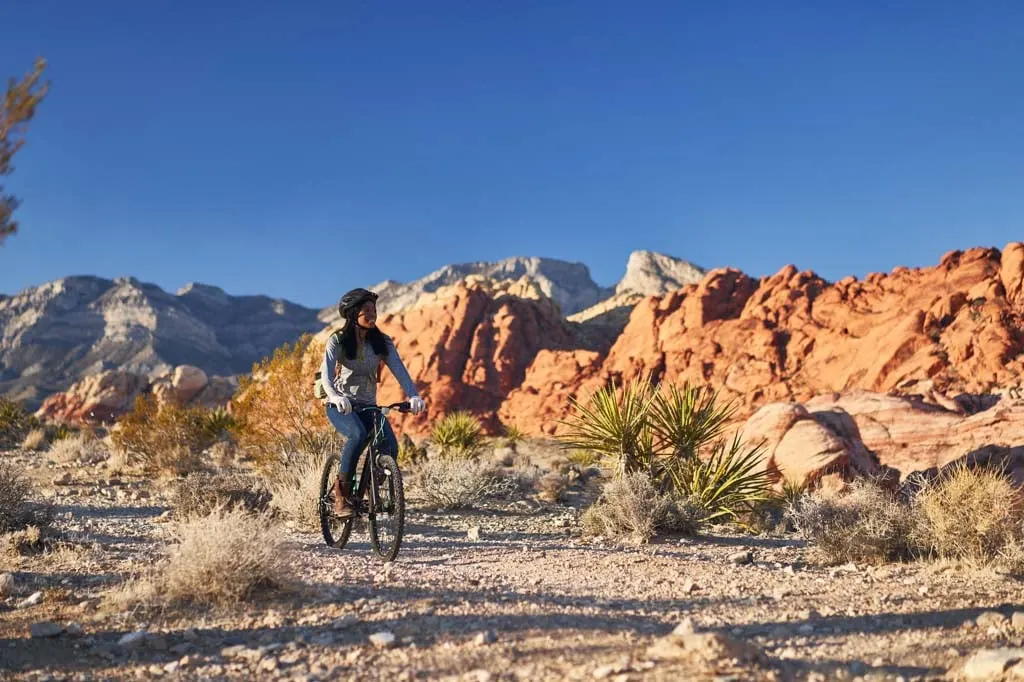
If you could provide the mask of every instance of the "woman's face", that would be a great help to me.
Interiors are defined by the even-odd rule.
[[[357,317],[357,324],[365,328],[371,328],[375,326],[377,315],[375,302],[369,301],[363,304]]]

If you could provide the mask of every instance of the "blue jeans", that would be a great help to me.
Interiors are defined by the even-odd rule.
[[[346,439],[342,450],[339,476],[347,476],[349,480],[353,479],[359,456],[367,442],[368,436],[372,437],[374,415],[372,411],[354,412],[342,416],[333,406],[327,406],[326,410],[327,418],[338,432]],[[384,417],[383,422],[383,432],[384,440],[382,451],[397,457],[398,446],[397,440],[388,421]]]

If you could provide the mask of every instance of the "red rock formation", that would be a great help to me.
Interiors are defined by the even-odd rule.
[[[393,423],[407,433],[422,434],[442,415],[455,410],[470,410],[481,417],[487,430],[494,433],[499,429],[498,413],[504,399],[524,382],[527,371],[540,351],[572,348],[577,339],[556,306],[546,299],[534,299],[513,295],[505,287],[495,292],[488,283],[470,282],[447,287],[436,296],[414,307],[379,319],[379,326],[394,338],[396,347],[430,408],[427,414],[418,417],[394,415]],[[392,375],[385,370],[378,397],[381,402],[405,399]]]
[[[662,298],[648,298],[637,304],[625,329],[605,358],[580,371],[571,362],[543,368],[548,381],[572,387],[541,399],[514,391],[501,409],[504,414],[523,416],[517,423],[526,433],[551,432],[553,420],[567,413],[566,395],[585,394],[608,379],[631,378],[646,372],[671,382],[690,381],[719,388],[724,399],[738,399],[745,417],[767,402],[802,401],[821,393],[862,389],[885,393],[916,380],[930,380],[939,394],[984,393],[1019,381],[1024,367],[1022,321],[1024,314],[1024,245],[1015,243],[1002,250],[979,248],[945,254],[938,266],[920,269],[898,268],[888,275],[873,273],[862,282],[850,277],[833,284],[790,266],[758,282],[733,269],[714,269],[702,281]],[[544,423],[532,417],[544,413]]]
[[[172,401],[178,404],[213,407],[227,404],[237,387],[237,381],[224,377],[209,377],[201,370],[192,366],[184,365],[155,378],[119,370],[109,370],[88,377],[73,385],[66,391],[49,396],[37,412],[39,416],[67,422],[109,423],[131,409],[137,396],[151,392],[160,404]]]

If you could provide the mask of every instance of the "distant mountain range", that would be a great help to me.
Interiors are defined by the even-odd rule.
[[[334,307],[319,310],[264,296],[231,296],[215,286],[191,283],[173,294],[129,276],[112,280],[88,276],[76,276],[53,281],[11,296],[0,296],[0,395],[24,401],[34,409],[46,396],[65,389],[89,375],[110,369],[121,369],[145,375],[161,374],[179,365],[195,365],[211,376],[228,376],[248,373],[254,363],[307,332],[315,333],[338,319]],[[421,296],[474,274],[499,281],[529,278],[558,305],[565,316],[578,315],[609,300],[635,301],[639,295],[661,294],[699,280],[706,270],[686,261],[646,251],[631,253],[623,279],[614,287],[597,286],[584,264],[537,257],[517,257],[500,261],[449,265],[407,284],[389,280],[372,287],[381,294],[380,309],[384,314],[398,311],[415,303]]]

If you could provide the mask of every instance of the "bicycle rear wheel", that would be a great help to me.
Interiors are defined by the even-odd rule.
[[[382,455],[377,458],[379,473],[376,477],[378,506],[369,515],[369,533],[371,545],[376,553],[386,562],[394,561],[399,551],[404,528],[404,488],[401,473],[395,459],[389,455]]]
[[[334,484],[339,475],[340,459],[339,455],[331,455],[326,460],[322,470],[319,497],[319,515],[322,533],[326,544],[331,547],[338,549],[343,549],[349,539],[354,521],[354,516],[343,519],[337,517],[334,512],[333,491]]]

